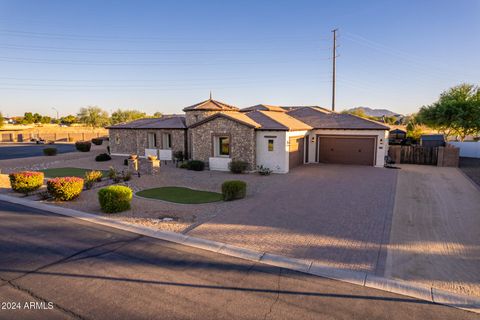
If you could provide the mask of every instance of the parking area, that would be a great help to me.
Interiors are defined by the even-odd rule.
[[[74,144],[56,144],[52,145],[38,144],[0,144],[0,160],[12,159],[19,158],[25,158],[32,157],[43,156],[43,149],[46,148],[53,147],[57,149],[57,153],[65,153],[72,152],[76,151]]]

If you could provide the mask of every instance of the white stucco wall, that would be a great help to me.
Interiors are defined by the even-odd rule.
[[[323,130],[313,130],[308,133],[310,135],[309,142],[309,162],[315,162],[316,154],[317,150],[316,143],[317,134],[332,135],[347,135],[370,136],[376,136],[376,148],[375,167],[383,167],[385,163],[385,155],[387,155],[388,149],[388,130],[378,130]]]
[[[256,131],[256,160],[257,166],[263,165],[263,166],[272,170],[276,173],[287,173],[289,168],[288,161],[288,149],[286,135],[287,137],[287,131]],[[274,151],[268,151],[268,140],[270,139],[274,140]]]

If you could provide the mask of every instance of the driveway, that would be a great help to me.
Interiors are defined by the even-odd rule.
[[[276,184],[267,186],[252,196],[237,202],[235,206],[217,214],[214,218],[190,231],[190,235],[273,253],[299,258],[313,259],[335,267],[366,271],[383,275],[386,255],[385,244],[388,239],[393,210],[397,170],[359,166],[311,164],[295,168],[291,172],[276,179]]]
[[[480,189],[464,176],[458,168],[443,168],[427,166],[403,165],[399,172],[394,214],[387,261],[386,276],[406,280],[418,282],[456,292],[480,296]]]
[[[478,315],[465,311],[376,290],[281,269],[154,239],[73,219],[54,215],[16,205],[0,202],[0,296],[3,302],[27,303],[36,302],[52,303],[52,309],[28,310],[0,310],[0,319],[407,319],[443,320],[452,319],[478,319]]]
[[[26,144],[13,145],[9,144],[3,145],[0,144],[0,160],[12,159],[19,158],[26,158],[30,157],[43,156],[43,149],[45,148],[52,147],[57,148],[57,153],[65,153],[72,152],[76,151],[74,144],[58,144],[48,145]]]

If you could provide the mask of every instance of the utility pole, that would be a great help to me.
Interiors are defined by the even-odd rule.
[[[332,60],[333,63],[332,68],[332,111],[335,111],[335,104],[336,84],[336,46],[337,48],[336,41],[336,37],[338,29],[337,27],[336,29],[332,30],[333,34],[333,41]]]

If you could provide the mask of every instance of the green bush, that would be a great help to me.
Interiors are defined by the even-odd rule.
[[[44,148],[43,151],[44,155],[49,156],[55,156],[57,153],[57,148]]]
[[[110,155],[106,153],[101,153],[103,154],[100,154],[95,157],[95,161],[100,162],[108,161],[111,160],[111,156]]]
[[[47,189],[50,194],[56,200],[67,201],[72,200],[78,197],[83,190],[84,182],[83,178],[75,177],[57,177],[47,181]]]
[[[90,171],[85,173],[85,178],[84,176],[86,190],[87,189],[91,189],[96,181],[97,182],[101,181],[103,174],[101,171]]]
[[[232,160],[229,164],[229,168],[232,173],[236,173],[238,174],[243,173],[247,170],[248,166],[248,162],[236,160]]]
[[[179,166],[179,168],[184,169],[188,169],[189,167],[188,162],[182,162]]]
[[[99,190],[98,195],[99,202],[101,207],[102,211],[106,213],[114,213],[124,211],[130,209],[130,204],[132,197],[132,190],[125,186],[109,186]]]
[[[98,145],[102,145],[103,141],[103,139],[101,138],[92,138],[91,141],[93,144]]]
[[[187,168],[188,170],[199,171],[203,171],[205,167],[205,163],[203,161],[197,160],[189,160],[187,164]]]
[[[27,194],[40,188],[43,184],[44,176],[43,172],[24,171],[10,174],[9,177],[12,190],[16,192]]]
[[[244,198],[246,194],[246,184],[244,181],[236,180],[231,180],[229,181],[225,181],[222,185],[222,190],[223,200],[226,201],[230,201],[232,200]]]
[[[175,151],[173,155],[174,155],[174,158],[178,161],[183,161],[184,159],[184,155],[183,151],[179,150],[180,151]]]
[[[76,149],[81,152],[89,152],[91,148],[91,142],[89,141],[77,141],[75,144]]]

